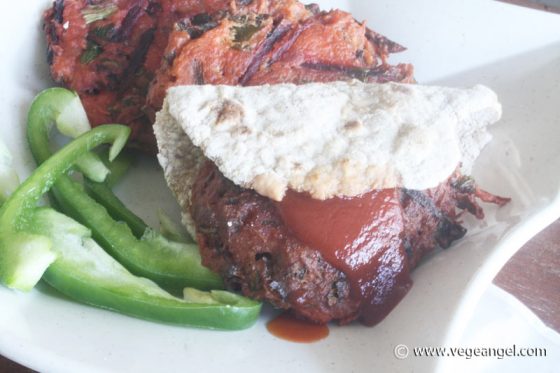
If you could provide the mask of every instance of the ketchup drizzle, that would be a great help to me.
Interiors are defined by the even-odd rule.
[[[358,197],[346,198],[337,197],[326,200],[318,200],[311,198],[308,194],[289,191],[277,206],[284,221],[299,240],[319,251],[326,261],[344,273],[350,281],[352,297],[361,301],[361,321],[367,325],[374,325],[381,321],[398,303],[408,291],[411,285],[408,262],[402,239],[404,219],[397,188],[370,191]]]

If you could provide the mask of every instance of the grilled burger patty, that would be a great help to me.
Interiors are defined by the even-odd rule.
[[[209,161],[201,169],[193,186],[191,214],[196,225],[197,237],[204,265],[221,274],[229,288],[240,291],[246,296],[271,302],[276,307],[291,310],[296,316],[320,323],[336,320],[343,324],[359,318],[364,305],[352,292],[347,276],[324,259],[319,250],[305,245],[291,232],[273,201],[256,193],[252,190],[239,187],[224,177],[213,163]],[[398,190],[404,221],[404,228],[401,234],[408,270],[412,269],[424,255],[437,247],[447,248],[454,241],[464,236],[466,230],[458,220],[459,212],[465,210],[483,219],[482,210],[475,199],[479,198],[502,205],[505,201],[479,190],[471,179],[456,173],[436,188],[424,191]]]

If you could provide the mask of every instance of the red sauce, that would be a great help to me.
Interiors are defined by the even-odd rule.
[[[315,324],[300,320],[286,313],[283,313],[269,322],[268,321],[267,328],[269,332],[279,338],[294,342],[305,343],[311,343],[326,338],[329,334],[328,326]]]
[[[361,321],[367,325],[373,325],[381,321],[398,303],[411,286],[408,263],[402,241],[403,223],[402,209],[399,200],[399,191],[395,189],[374,190],[358,197],[348,198],[334,198],[322,201],[314,199],[307,194],[288,191],[283,200],[277,204],[283,219],[299,240],[321,252],[326,261],[344,273],[349,280],[353,296],[361,301]]]

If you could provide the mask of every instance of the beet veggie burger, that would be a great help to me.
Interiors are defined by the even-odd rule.
[[[359,318],[365,325],[373,325],[382,320],[407,292],[411,285],[410,273],[424,254],[438,247],[446,248],[467,232],[457,219],[464,210],[482,219],[484,214],[477,200],[503,205],[509,200],[481,191],[467,174],[480,151],[491,138],[486,127],[501,118],[501,107],[492,91],[484,86],[462,89],[388,83],[384,84],[350,81],[296,85],[284,84],[249,87],[210,85],[189,85],[170,88],[154,125],[159,151],[158,157],[168,183],[183,210],[183,221],[199,243],[204,265],[219,273],[229,287],[251,297],[268,301],[277,307],[290,310],[297,316],[320,323],[336,320],[344,324]]]
[[[44,16],[44,29],[48,47],[48,60],[54,81],[79,93],[93,126],[108,123],[124,123],[132,129],[131,140],[133,145],[144,151],[156,152],[155,139],[151,128],[155,112],[161,109],[166,89],[174,85],[207,84],[250,85],[342,80],[356,78],[369,82],[413,82],[413,69],[411,64],[389,65],[388,60],[390,54],[403,51],[403,47],[368,28],[348,13],[340,10],[320,11],[318,5],[306,5],[296,0],[57,0]]]

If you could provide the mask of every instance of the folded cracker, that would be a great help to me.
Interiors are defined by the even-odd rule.
[[[501,107],[494,92],[480,85],[467,89],[389,83],[383,84],[369,84],[354,81],[299,85],[286,84],[249,87],[221,86],[180,86],[169,89],[162,111],[158,115],[154,126],[159,148],[159,158],[168,182],[185,211],[190,205],[190,188],[203,158],[210,158],[226,177],[242,187],[250,188],[274,200],[281,200],[287,188],[310,193],[313,198],[326,199],[335,196],[354,196],[378,188],[402,187],[419,190],[434,187],[450,176],[460,163],[467,174],[479,152],[491,138],[486,127],[501,117]],[[191,225],[188,217],[184,217],[186,225]]]
[[[197,174],[201,166],[206,159],[199,148],[193,145],[176,121],[171,118],[166,110],[162,110],[157,115],[157,120],[154,126],[154,131],[156,136],[159,152],[157,157],[160,164],[163,169],[165,178],[169,187],[176,198],[181,208],[182,223],[192,237],[196,237],[196,232],[193,219],[190,214],[190,210],[191,190]]]

